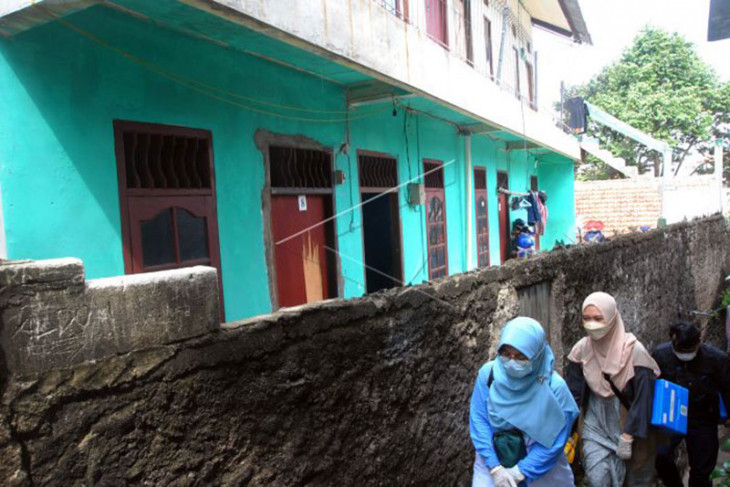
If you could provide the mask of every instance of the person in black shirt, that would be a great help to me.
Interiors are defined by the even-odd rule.
[[[680,322],[669,327],[671,342],[660,345],[654,350],[653,355],[661,370],[661,378],[675,383],[689,389],[688,430],[686,436],[671,436],[669,444],[659,448],[656,460],[656,467],[658,475],[666,487],[682,487],[683,483],[674,461],[674,451],[683,439],[686,444],[690,469],[689,487],[712,487],[710,476],[716,465],[719,447],[718,432],[718,425],[721,421],[719,409],[719,401],[721,396],[725,405],[730,406],[730,363],[727,354],[716,348],[701,342],[700,328],[690,323]]]

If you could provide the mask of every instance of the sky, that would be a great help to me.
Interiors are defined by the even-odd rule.
[[[649,25],[680,34],[695,45],[701,57],[716,70],[722,80],[730,82],[730,39],[707,43],[707,31],[710,0],[578,0],[593,41],[593,46],[576,44],[564,38],[537,28],[533,32],[533,41],[538,52],[538,103],[544,111],[560,98],[560,81],[565,81],[566,85],[582,84],[599,72],[601,68],[619,59],[623,51],[631,45],[634,38],[644,26]]]

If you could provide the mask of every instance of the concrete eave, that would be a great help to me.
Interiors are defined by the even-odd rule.
[[[428,38],[426,33],[397,18],[371,0],[354,0],[344,3],[340,0],[315,0],[326,7],[314,8],[311,0],[293,0],[284,3],[247,0],[178,0],[183,3],[328,59],[413,94],[428,99],[468,117],[513,134],[573,160],[580,160],[580,148],[577,142],[554,125],[550,118],[532,110],[493,82]],[[355,26],[352,19],[367,18],[372,29]],[[351,19],[342,24],[341,19]],[[293,11],[302,15],[292,15]]]
[[[0,0],[0,36],[10,37],[51,21],[58,17],[62,17],[76,11],[82,10],[94,4],[99,3],[98,0]]]

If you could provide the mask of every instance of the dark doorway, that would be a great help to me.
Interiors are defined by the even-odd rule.
[[[498,195],[499,232],[500,238],[500,251],[501,263],[504,263],[509,258],[510,248],[510,227],[509,204],[509,195],[500,192]],[[509,179],[508,172],[498,171],[497,176],[497,185],[498,189],[509,190]]]
[[[374,199],[380,193],[362,193],[362,199],[366,204],[362,207],[364,251],[366,267],[366,292],[370,293],[394,287],[401,285],[402,280],[400,260],[400,249],[399,226],[397,210],[397,198],[394,194]]]
[[[403,280],[401,246],[401,233],[397,193],[382,194],[398,185],[397,168],[397,160],[386,154],[358,151],[358,171],[362,203],[363,239],[366,285],[366,292],[370,293],[402,285]]]

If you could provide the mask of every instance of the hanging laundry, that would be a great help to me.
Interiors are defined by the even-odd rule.
[[[527,200],[530,204],[530,206],[527,210],[527,221],[528,225],[532,226],[536,225],[534,224],[541,219],[538,203],[538,196],[536,192],[530,191],[528,197],[527,195]]]
[[[547,195],[545,191],[539,191],[537,195],[538,209],[540,216],[539,221],[540,219],[540,230],[539,235],[543,235],[546,227],[548,216],[548,211],[547,207],[545,203],[547,199]]]
[[[532,207],[532,203],[525,197],[521,196],[511,198],[511,210],[516,211],[520,209],[528,209]]]

